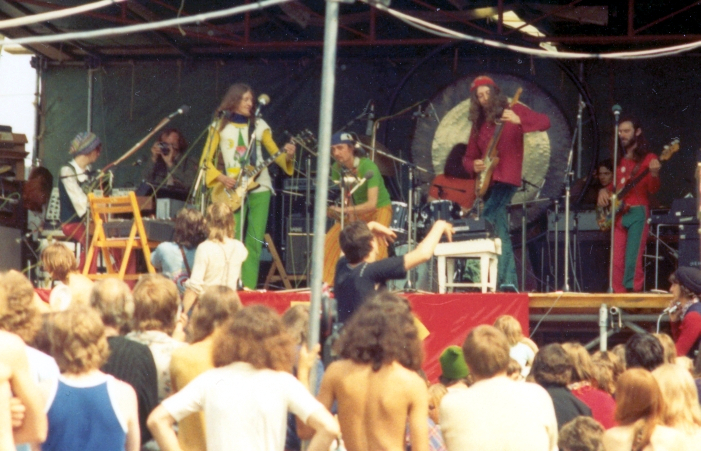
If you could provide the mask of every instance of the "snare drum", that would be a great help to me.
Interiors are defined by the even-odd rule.
[[[407,203],[394,201],[391,202],[392,212],[392,219],[390,225],[390,229],[398,234],[407,234],[408,218],[408,208]]]

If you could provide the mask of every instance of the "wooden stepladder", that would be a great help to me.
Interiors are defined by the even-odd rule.
[[[282,261],[271,236],[266,233],[265,236],[265,242],[267,243],[268,249],[271,254],[273,261],[264,284],[264,289],[267,290],[271,282],[282,281],[287,290],[293,289],[291,282],[302,281],[307,279],[306,274],[298,275],[293,275],[287,274]]]
[[[127,266],[133,249],[142,249],[148,272],[155,274],[155,270],[151,263],[151,255],[150,248],[157,246],[158,242],[149,242],[145,230],[135,192],[129,192],[127,196],[104,197],[97,197],[92,193],[88,194],[91,216],[94,222],[94,231],[82,274],[94,280],[117,276],[121,280],[135,280],[139,278],[139,274],[126,274]],[[111,214],[133,214],[133,220],[129,236],[125,238],[111,238],[106,235],[104,225],[110,218]],[[101,250],[107,274],[89,274],[91,263],[97,250]],[[115,266],[109,249],[118,249],[123,250],[119,271]]]

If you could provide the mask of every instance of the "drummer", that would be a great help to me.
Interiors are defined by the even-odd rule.
[[[358,155],[356,150],[360,148],[351,134],[346,132],[340,132],[332,135],[331,146],[331,154],[335,161],[332,167],[331,177],[336,182],[350,177],[353,181],[352,185],[357,187],[342,209],[339,205],[328,208],[328,216],[338,220],[328,232],[325,237],[323,281],[333,287],[336,264],[341,254],[339,239],[341,229],[340,218],[343,211],[345,223],[360,220],[366,222],[373,221],[387,227],[391,221],[392,213],[390,196],[386,188],[382,177],[377,165],[367,157]],[[387,245],[383,242],[378,249],[378,259],[387,258]]]

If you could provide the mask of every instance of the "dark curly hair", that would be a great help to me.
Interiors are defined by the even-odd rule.
[[[569,383],[574,369],[574,365],[571,357],[560,344],[554,343],[540,348],[535,357],[532,367],[531,374],[533,374],[535,381],[540,385],[546,385],[565,386]]]
[[[344,327],[341,336],[336,344],[338,353],[341,357],[358,363],[371,364],[374,371],[378,371],[383,365],[396,361],[406,368],[413,370],[419,370],[423,361],[423,351],[410,307],[406,300],[394,294],[387,292],[382,292],[366,301],[355,313]]]
[[[251,305],[240,310],[216,332],[213,348],[213,359],[215,367],[221,367],[236,362],[246,362],[258,369],[268,369],[291,372],[294,361],[294,349],[292,341],[285,328],[278,314],[268,307],[263,305]]]
[[[174,242],[188,249],[194,249],[207,238],[208,231],[204,216],[198,210],[187,208],[183,208],[178,213],[175,219],[175,225],[173,239]]]
[[[173,133],[177,134],[178,138],[178,153],[182,154],[186,151],[188,147],[188,143],[183,134],[179,129],[171,127],[172,128],[167,128],[162,131],[159,135],[159,141],[163,140]]]

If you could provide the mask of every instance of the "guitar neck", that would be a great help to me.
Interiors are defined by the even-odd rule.
[[[256,177],[258,175],[268,166],[274,162],[278,157],[284,153],[284,150],[279,150],[278,152],[263,161],[256,166],[251,170],[246,172],[246,175],[250,178]]]

